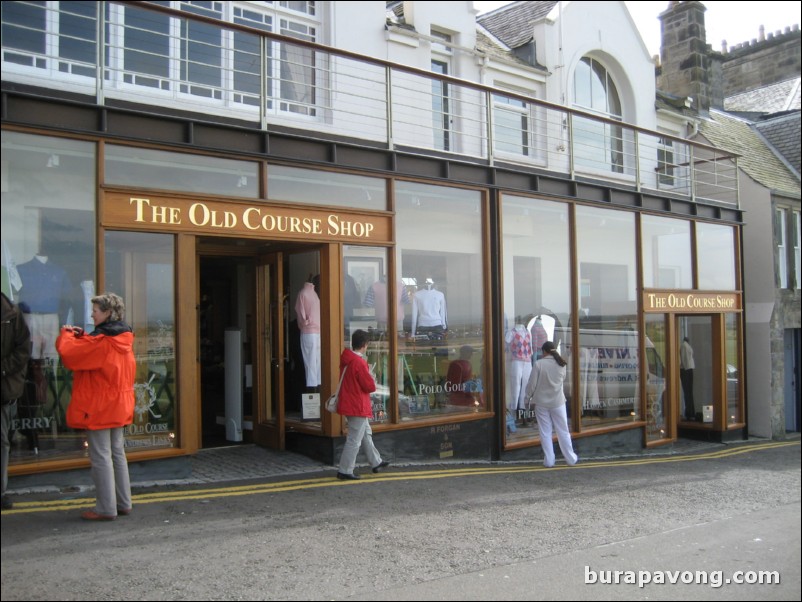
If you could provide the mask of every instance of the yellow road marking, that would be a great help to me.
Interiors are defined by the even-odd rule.
[[[800,445],[799,441],[786,442],[771,442],[690,455],[661,457],[647,457],[634,459],[584,462],[572,467],[563,465],[547,468],[541,466],[503,466],[459,467],[429,470],[420,470],[384,473],[355,481],[339,481],[330,476],[269,483],[258,483],[238,486],[143,493],[132,495],[134,505],[263,494],[329,487],[354,486],[387,481],[422,480],[460,477],[526,473],[562,470],[588,470],[597,468],[685,462],[725,458],[753,452]],[[94,497],[47,501],[14,502],[14,509],[4,511],[3,515],[69,510],[94,506]]]

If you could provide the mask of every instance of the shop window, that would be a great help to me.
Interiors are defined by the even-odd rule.
[[[94,143],[2,131],[3,177],[2,204],[2,291],[22,309],[32,335],[32,356],[28,368],[28,384],[12,424],[11,463],[23,463],[85,456],[83,437],[66,426],[65,416],[71,394],[72,374],[62,365],[55,348],[55,341],[61,325],[70,323],[93,329],[90,298],[96,293],[95,270],[95,197],[96,157]]]
[[[576,207],[576,230],[579,288],[581,297],[579,301],[579,349],[576,399],[573,403],[580,408],[582,429],[640,420],[640,334],[637,327],[637,270],[635,236],[635,214],[589,207]]]
[[[534,363],[541,357],[541,346],[548,340],[555,342],[560,353],[565,355],[571,338],[569,329],[571,305],[569,213],[567,204],[504,195],[502,202],[503,245],[502,249],[503,277],[504,372],[506,442],[537,438],[538,434],[533,404],[526,400],[524,392]]]
[[[696,256],[698,279],[698,289],[703,290],[712,290],[731,291],[736,289],[735,229],[730,226],[697,222],[696,229],[697,252]]]
[[[725,314],[725,344],[726,366],[726,389],[727,411],[727,425],[743,422],[743,416],[741,398],[741,386],[742,372],[740,361],[740,320],[738,314]]]
[[[176,427],[177,389],[175,312],[174,239],[173,235],[126,232],[107,232],[105,236],[105,290],[120,295],[126,303],[125,321],[133,328],[136,366],[134,423],[126,427],[125,445],[128,450],[177,446]]]
[[[387,210],[387,185],[385,179],[338,173],[320,170],[314,170],[270,164],[268,168],[268,196],[271,201],[275,201],[334,206],[352,209]]]
[[[693,282],[691,248],[691,232],[690,221],[647,215],[642,215],[641,222],[643,284],[645,288],[680,289],[693,289]]]
[[[201,194],[214,194],[240,197],[257,198],[259,194],[259,167],[258,163],[182,153],[121,146],[106,144],[105,149],[105,185],[111,185],[140,188],[146,186],[154,189],[171,190]]]
[[[671,434],[668,425],[668,405],[669,397],[667,393],[665,368],[667,359],[666,336],[666,316],[662,314],[647,314],[645,325],[646,397],[646,437],[648,442],[671,438]]]
[[[398,182],[396,188],[397,274],[404,284],[410,303],[405,307],[398,348],[398,412],[402,422],[435,416],[477,412],[489,407],[486,397],[485,326],[485,272],[482,249],[482,198],[480,192],[404,182]],[[391,306],[391,313],[399,311]]]
[[[390,287],[386,248],[346,245],[343,249],[343,303],[344,343],[349,346],[353,332],[358,329],[368,332],[370,341],[366,358],[377,385],[376,391],[371,396],[373,407],[372,423],[386,423],[391,419],[392,369],[390,350],[390,336],[403,330],[403,320],[410,303],[409,294],[401,281],[395,283],[393,311],[390,307]]]

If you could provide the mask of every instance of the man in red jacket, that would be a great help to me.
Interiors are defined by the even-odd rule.
[[[362,478],[353,472],[360,445],[365,453],[374,473],[388,466],[389,462],[383,461],[372,440],[372,432],[369,421],[373,414],[370,394],[376,390],[375,381],[369,370],[365,357],[369,338],[368,333],[363,330],[357,330],[352,334],[351,349],[345,349],[341,355],[340,366],[340,375],[345,371],[340,388],[337,412],[346,417],[348,428],[347,439],[341,456],[337,478],[344,480],[357,480]]]
[[[65,367],[73,371],[73,389],[66,416],[69,428],[87,430],[92,477],[96,490],[96,505],[94,509],[83,512],[81,517],[86,520],[114,520],[117,516],[130,514],[132,505],[129,474],[124,447],[124,427],[133,422],[136,363],[133,351],[134,336],[131,328],[123,322],[125,307],[122,299],[116,294],[108,293],[92,298],[92,318],[96,329],[84,336],[83,329],[67,325],[63,326],[55,345]]]

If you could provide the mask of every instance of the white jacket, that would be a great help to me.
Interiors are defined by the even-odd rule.
[[[563,389],[563,385],[566,375],[566,367],[559,365],[552,355],[548,355],[537,361],[532,370],[530,378],[526,388],[526,398],[533,400],[535,404],[545,408],[554,409],[566,403],[566,399]]]

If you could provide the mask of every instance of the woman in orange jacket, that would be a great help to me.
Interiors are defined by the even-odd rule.
[[[73,389],[66,416],[69,428],[86,429],[92,476],[96,490],[96,505],[94,509],[83,512],[81,518],[88,520],[114,520],[117,516],[130,514],[132,507],[129,473],[124,448],[124,428],[133,422],[134,399],[134,385],[136,365],[133,349],[134,336],[131,328],[122,321],[125,311],[123,300],[116,294],[108,293],[92,298],[92,318],[96,328],[86,336],[81,328],[68,325],[62,327],[56,346],[65,367],[73,371]]]

